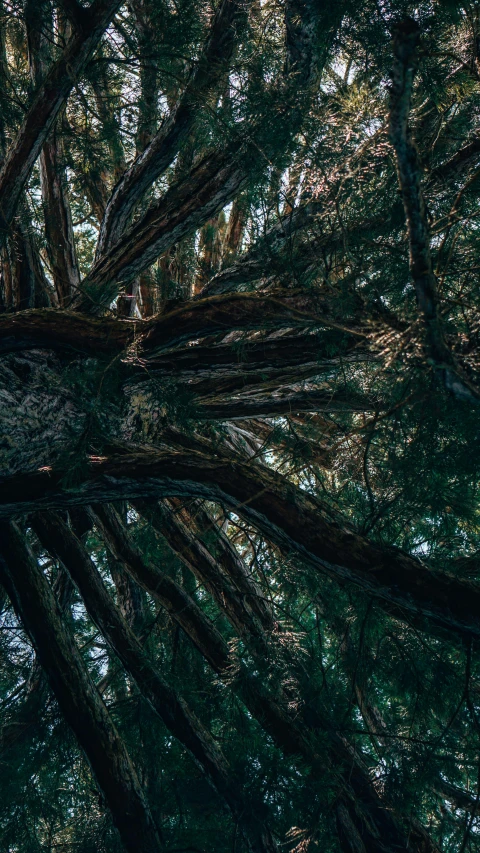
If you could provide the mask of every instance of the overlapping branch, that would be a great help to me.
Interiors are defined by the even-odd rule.
[[[457,364],[446,341],[440,313],[440,305],[436,281],[432,266],[429,231],[421,184],[421,175],[417,149],[411,138],[408,123],[420,32],[418,24],[412,19],[407,18],[396,26],[393,45],[395,60],[393,64],[390,115],[390,137],[395,150],[398,173],[406,217],[410,250],[410,270],[416,293],[418,305],[424,320],[428,358],[449,392],[459,400],[480,401],[480,392],[466,376]]]
[[[224,454],[204,441],[186,441],[178,436],[169,449],[123,454],[115,457],[92,460],[81,482],[74,490],[62,487],[63,471],[47,471],[5,478],[0,503],[0,517],[4,518],[38,509],[138,498],[201,497],[227,506],[244,518],[285,551],[293,551],[322,572],[342,583],[348,582],[359,586],[378,599],[387,610],[402,618],[417,615],[446,630],[480,636],[480,589],[476,584],[445,574],[435,572],[419,560],[399,550],[378,545],[332,521],[320,502],[281,476],[261,466],[249,464],[238,457]]]
[[[130,853],[158,853],[162,848],[156,827],[133,765],[108,711],[95,686],[76,646],[71,630],[65,620],[48,582],[26,544],[18,527],[13,523],[3,523],[1,527],[0,579],[6,588],[18,617],[31,639],[61,709],[87,758],[108,805],[126,851]]]
[[[83,545],[57,514],[42,514],[34,520],[34,527],[43,545],[52,553],[59,557],[78,588],[90,616],[137,685],[141,693],[172,733],[193,757],[219,794],[226,802],[244,835],[252,853],[273,853],[277,848],[268,829],[259,818],[252,804],[248,802],[232,776],[227,760],[210,733],[191,710],[185,700],[173,690],[153,664],[107,591],[96,567]]]
[[[199,113],[199,105],[219,83],[228,71],[238,36],[238,31],[245,19],[249,4],[248,0],[222,0],[216,11],[205,46],[178,102],[155,136],[118,182],[107,205],[100,232],[97,250],[97,260],[119,241],[126,229],[134,209],[147,190],[170,165],[183,142],[189,134]]]
[[[8,231],[18,206],[23,188],[60,111],[64,105],[73,87],[100,40],[112,17],[121,4],[119,0],[95,0],[88,13],[88,21],[75,31],[60,58],[52,67],[37,90],[15,141],[8,152],[0,172],[0,230]]]

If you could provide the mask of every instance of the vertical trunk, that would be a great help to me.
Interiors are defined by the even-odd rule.
[[[241,200],[236,199],[233,203],[227,225],[224,244],[223,257],[223,266],[228,267],[233,261],[240,249],[246,221],[246,214]]]
[[[61,709],[87,758],[108,805],[126,851],[130,853],[157,853],[162,849],[156,829],[129,756],[108,712],[84,664],[52,590],[15,524],[2,523],[0,530],[2,549],[0,557],[0,577],[7,590],[18,617],[29,635]]]
[[[152,10],[150,0],[138,0],[134,5],[140,59],[141,63],[140,72],[140,85],[141,89],[136,141],[136,152],[138,156],[144,151],[152,139],[156,131],[158,112],[157,104],[158,94],[158,68],[156,60],[151,58],[152,48],[152,27],[156,26],[152,16]]]
[[[40,171],[47,243],[53,279],[60,308],[67,305],[80,286],[80,275],[77,261],[71,212],[65,185],[63,158],[63,151],[58,133],[54,130],[43,146],[40,158]]]

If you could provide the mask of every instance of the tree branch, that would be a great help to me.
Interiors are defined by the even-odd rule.
[[[120,240],[128,224],[134,209],[147,190],[172,162],[181,144],[191,132],[193,124],[199,113],[199,107],[206,98],[211,89],[215,88],[228,70],[238,35],[238,30],[246,19],[247,9],[252,0],[222,0],[216,11],[205,47],[192,74],[177,104],[145,150],[119,180],[108,203],[100,231],[97,252],[98,260]]]
[[[123,743],[76,647],[74,639],[50,587],[15,523],[2,523],[0,527],[2,550],[0,554],[0,579],[5,586],[17,614],[34,645],[60,707],[75,735],[90,764],[107,803],[126,850],[130,853],[158,853],[162,849],[154,823],[133,766]]]
[[[53,125],[72,88],[95,49],[111,19],[121,4],[120,0],[97,0],[88,11],[88,27],[74,33],[60,58],[53,66],[38,89],[15,141],[7,155],[0,172],[0,231],[8,232],[24,187],[34,164]]]
[[[53,554],[58,556],[78,588],[90,616],[134,680],[142,694],[170,731],[189,752],[207,778],[227,804],[243,832],[252,853],[273,853],[277,848],[268,830],[258,818],[253,808],[231,777],[228,762],[209,732],[190,709],[184,699],[175,692],[161,676],[142,648],[137,638],[108,593],[96,567],[83,545],[58,515],[42,513],[34,519],[34,528],[43,545]]]
[[[283,550],[295,552],[317,569],[341,583],[349,582],[359,586],[379,600],[380,604],[400,618],[419,616],[436,626],[450,631],[480,636],[480,589],[478,585],[449,575],[435,572],[419,560],[401,551],[381,546],[331,521],[322,504],[281,476],[261,466],[249,464],[239,457],[227,456],[204,440],[191,440],[191,447],[176,433],[175,444],[166,449],[92,460],[85,475],[74,490],[62,487],[63,471],[46,471],[4,478],[0,498],[0,517],[4,518],[40,509],[141,498],[200,497],[225,505],[243,517]]]
[[[412,141],[408,127],[408,122],[413,84],[417,61],[417,48],[420,37],[419,26],[412,18],[406,18],[395,27],[393,47],[394,61],[392,76],[390,115],[390,138],[395,149],[398,173],[406,217],[410,250],[410,271],[414,283],[418,304],[424,320],[426,331],[427,354],[446,388],[455,398],[475,402],[480,401],[480,391],[461,373],[445,340],[439,309],[439,300],[436,282],[432,267],[429,232],[421,186],[420,166],[416,147]]]

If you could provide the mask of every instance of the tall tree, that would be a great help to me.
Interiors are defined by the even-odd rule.
[[[17,0],[0,4],[0,608],[0,754],[0,846],[11,853],[201,851],[372,853],[469,853],[477,848],[480,829],[480,575],[478,412],[480,396],[478,234],[480,5],[476,2],[323,2],[319,0],[134,0],[127,4],[97,0]]]

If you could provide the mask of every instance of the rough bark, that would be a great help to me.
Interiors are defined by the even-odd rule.
[[[74,33],[59,60],[54,64],[35,94],[31,105],[14,143],[8,153],[0,172],[0,228],[7,232],[14,217],[22,191],[34,164],[72,88],[100,40],[109,22],[121,4],[119,0],[96,0],[88,13],[88,22]]]
[[[278,292],[274,295],[237,294],[209,297],[198,302],[182,304],[151,320],[134,322],[107,318],[98,319],[71,312],[58,312],[53,309],[0,317],[0,353],[35,347],[76,350],[87,353],[119,353],[134,341],[138,342],[139,354],[157,353],[189,341],[215,334],[225,335],[237,330],[308,328],[317,325],[336,326],[335,321],[329,320],[329,305],[304,294]],[[365,339],[367,335],[353,329],[352,334],[359,339]]]
[[[269,832],[256,815],[252,804],[247,802],[237,784],[231,776],[227,760],[212,737],[188,706],[184,699],[175,692],[162,677],[151,662],[128,623],[110,597],[93,562],[79,540],[63,521],[56,514],[41,514],[34,522],[34,528],[46,548],[59,557],[77,586],[91,617],[127,670],[136,682],[139,690],[170,731],[189,752],[229,807],[245,836],[250,850],[260,853],[272,853],[277,849]]]
[[[0,518],[40,509],[137,498],[158,498],[174,496],[200,497],[219,502],[238,513],[284,550],[296,552],[320,571],[342,583],[348,582],[359,586],[378,599],[381,604],[400,618],[426,617],[425,628],[431,623],[443,629],[480,636],[480,591],[477,584],[434,571],[419,560],[401,551],[376,544],[331,520],[319,501],[268,469],[222,455],[202,440],[189,449],[178,445],[175,450],[152,451],[91,461],[80,485],[72,491],[62,488],[62,472],[44,471],[5,478],[0,499]]]
[[[156,829],[133,766],[106,707],[93,683],[77,649],[72,635],[49,585],[14,522],[1,525],[2,553],[0,560],[0,574],[17,614],[34,645],[39,659],[62,711],[86,756],[110,810],[126,851],[133,853],[156,853],[162,849]]]
[[[145,214],[108,249],[99,256],[87,279],[82,284],[83,297],[74,303],[76,309],[89,313],[97,311],[109,304],[118,292],[119,286],[125,286],[150,266],[164,251],[194,231],[223,208],[239,190],[246,179],[246,171],[231,154],[214,152],[209,154],[193,168],[190,174],[171,186],[160,201],[152,204]]]

